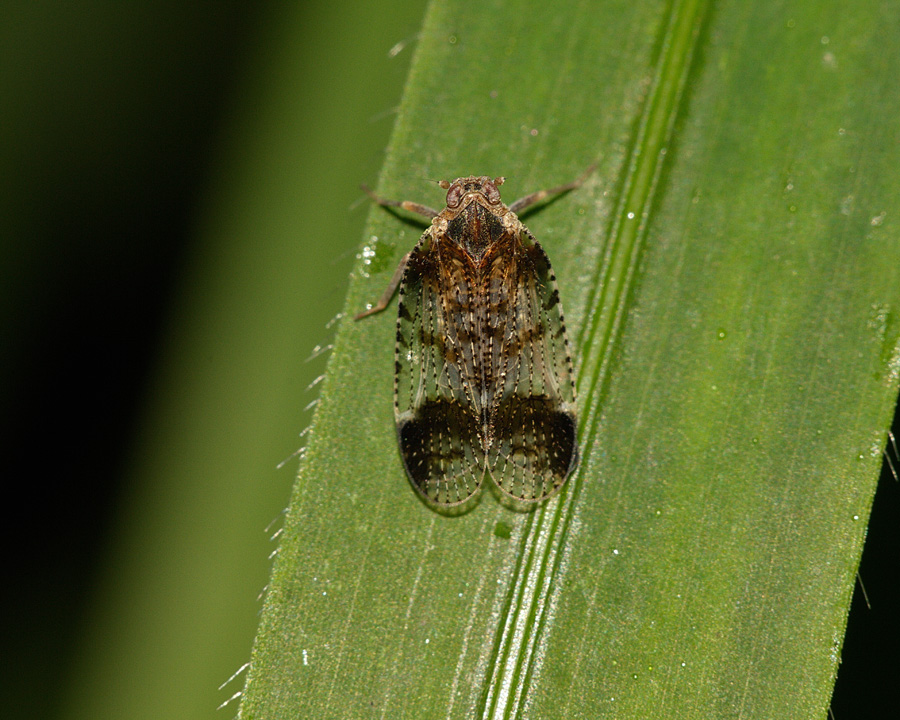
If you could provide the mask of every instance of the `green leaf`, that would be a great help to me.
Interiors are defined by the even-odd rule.
[[[506,175],[505,200],[572,179],[598,157],[599,169],[584,187],[526,216],[554,264],[577,353],[583,460],[565,491],[532,514],[516,514],[487,496],[474,511],[453,519],[436,514],[416,499],[400,465],[391,413],[393,319],[385,314],[356,323],[350,317],[376,299],[421,228],[373,207],[276,559],[241,711],[246,718],[649,717],[823,717],[829,703],[856,569],[900,374],[900,243],[898,239],[900,56],[883,51],[900,41],[900,8],[865,0],[849,11],[842,2],[752,3],[659,3],[431,3],[379,185],[383,196],[440,204],[440,192],[424,181],[468,174]]]

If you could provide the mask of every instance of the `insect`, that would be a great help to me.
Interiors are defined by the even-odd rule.
[[[574,375],[558,290],[547,255],[515,213],[546,198],[575,189],[583,183],[593,167],[574,182],[527,195],[506,207],[498,191],[505,179],[471,176],[438,183],[446,192],[446,207],[439,212],[414,202],[385,200],[363,187],[376,203],[423,215],[432,220],[414,248],[403,257],[379,303],[356,316],[356,320],[386,309],[399,283],[399,311],[396,325],[394,411],[401,455],[412,486],[428,501],[444,508],[464,503],[478,492],[487,474],[505,497],[527,506],[545,499],[561,488],[578,461]]]

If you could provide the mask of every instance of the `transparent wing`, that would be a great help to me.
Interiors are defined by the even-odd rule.
[[[395,357],[395,416],[401,453],[409,478],[418,492],[434,503],[447,506],[458,505],[469,498],[478,490],[485,473],[481,414],[476,407],[476,394],[472,379],[475,368],[471,350],[472,323],[468,305],[472,290],[470,278],[457,269],[442,267],[438,252],[431,246],[429,230],[410,255],[400,288]]]
[[[523,226],[520,237],[512,239],[513,247],[502,249],[490,275],[492,308],[488,309],[488,335],[498,340],[489,354],[494,390],[489,415],[491,441],[489,445],[487,461],[492,478],[501,491],[520,501],[537,502],[552,494],[562,486],[577,461],[576,415],[574,375],[556,282],[546,253]]]

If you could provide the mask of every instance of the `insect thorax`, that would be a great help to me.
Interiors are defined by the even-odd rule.
[[[486,208],[480,203],[473,200],[447,223],[446,235],[459,245],[477,262],[483,255],[487,248],[501,240],[507,231],[501,215],[495,210]]]

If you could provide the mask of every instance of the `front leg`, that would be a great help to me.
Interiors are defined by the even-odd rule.
[[[509,205],[509,210],[514,213],[518,213],[522,210],[549,197],[576,189],[581,186],[590,175],[597,168],[597,163],[594,163],[576,180],[567,184],[545,190],[541,190],[530,194],[515,201]]]
[[[431,208],[415,202],[407,201],[399,201],[389,200],[375,194],[367,185],[363,184],[361,188],[371,199],[381,206],[390,207],[395,207],[427,217],[428,219],[432,219],[437,216],[439,212]]]
[[[407,265],[411,253],[409,252],[404,255],[396,269],[385,291],[377,303],[369,309],[356,315],[355,321],[380,312],[386,308],[397,289]],[[418,203],[407,201],[395,201],[384,198],[374,193],[367,185],[363,184],[361,188],[374,202],[385,207],[397,207],[407,211],[422,215],[432,220],[439,215],[438,211]]]

